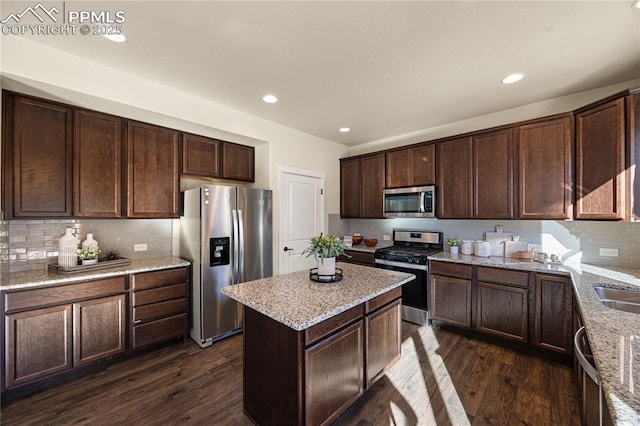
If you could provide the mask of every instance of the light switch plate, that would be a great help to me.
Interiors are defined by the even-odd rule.
[[[389,235],[383,235],[383,240],[385,241],[389,241],[391,240],[391,236]]]
[[[599,250],[599,254],[600,256],[611,257],[618,257],[619,255],[619,251],[618,249],[606,248],[600,248]]]

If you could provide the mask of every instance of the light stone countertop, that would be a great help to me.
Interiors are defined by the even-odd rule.
[[[596,285],[640,291],[640,269],[625,268],[579,264],[544,264],[538,262],[496,257],[484,258],[468,255],[452,255],[448,253],[440,253],[429,257],[430,260],[450,262],[570,276],[573,282],[577,302],[586,326],[587,334],[597,368],[601,378],[603,389],[614,423],[618,425],[640,425],[640,314],[629,313],[605,307],[592,287]]]
[[[416,276],[410,274],[340,262],[339,266],[343,271],[343,280],[333,283],[320,283],[310,280],[308,271],[302,271],[262,279],[221,288],[223,293],[233,299],[297,331],[301,331],[404,284]]]
[[[98,279],[135,273],[189,266],[190,262],[174,256],[163,256],[161,257],[156,257],[133,259],[130,265],[124,266],[72,274],[60,274],[49,271],[45,272],[39,271],[19,272],[0,275],[0,291],[33,288],[38,287],[67,284],[94,279]]]

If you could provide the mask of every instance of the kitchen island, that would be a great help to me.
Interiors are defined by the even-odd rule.
[[[400,309],[401,285],[413,279],[414,275],[339,262],[338,267],[343,270],[343,280],[333,283],[318,283],[310,280],[308,270],[225,287],[223,293],[244,305],[243,359],[244,365],[244,411],[255,423],[263,425],[303,425],[327,424],[334,420],[361,396],[400,356]]]

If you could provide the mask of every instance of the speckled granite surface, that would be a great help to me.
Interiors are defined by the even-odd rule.
[[[80,273],[67,275],[50,272],[44,273],[39,271],[21,272],[10,274],[2,274],[0,282],[0,291],[44,286],[65,284],[93,279],[97,279],[121,275],[157,270],[167,269],[184,266],[189,266],[190,262],[184,260],[178,257],[169,256],[138,259],[133,259],[130,265],[84,273]]]
[[[338,267],[343,269],[343,280],[335,283],[318,283],[309,279],[308,271],[302,271],[229,286],[222,288],[222,292],[231,298],[261,313],[298,331],[303,330],[399,286],[412,279],[415,275],[351,264],[341,263]]]
[[[608,308],[604,306],[593,288],[596,285],[640,291],[640,269],[617,268],[580,264],[559,265],[494,257],[489,258],[442,253],[430,256],[430,260],[435,260],[476,265],[572,276],[577,301],[586,326],[587,334],[601,380],[614,423],[618,425],[640,425],[640,314],[629,313]]]

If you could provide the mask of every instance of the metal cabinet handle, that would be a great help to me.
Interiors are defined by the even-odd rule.
[[[580,341],[584,335],[586,331],[585,326],[583,326],[574,334],[574,344],[576,356],[581,366],[584,370],[599,387],[601,383],[600,378],[598,371],[588,362],[581,349],[580,345]]]
[[[138,319],[139,320],[135,320],[134,323],[135,324],[137,324],[142,322],[142,320]]]

